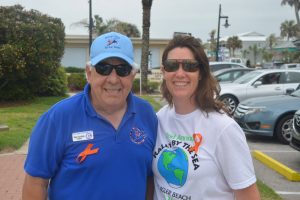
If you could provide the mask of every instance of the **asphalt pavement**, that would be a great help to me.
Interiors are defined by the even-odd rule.
[[[272,159],[273,159],[279,162],[272,165],[283,165],[290,169],[299,173],[300,171],[300,152],[295,150],[288,145],[284,145],[279,143],[274,139],[267,137],[247,136],[248,145],[251,151],[257,150],[260,151]],[[254,165],[257,178],[263,182],[271,188],[285,200],[300,200],[300,181],[291,181],[281,174],[273,169],[254,158],[253,159]]]

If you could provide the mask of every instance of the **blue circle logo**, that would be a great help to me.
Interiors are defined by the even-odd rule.
[[[157,164],[158,170],[161,175],[167,182],[170,186],[174,188],[178,188],[182,187],[185,183],[187,178],[188,170],[188,158],[184,150],[178,147],[177,148],[171,149],[166,149],[161,153]]]

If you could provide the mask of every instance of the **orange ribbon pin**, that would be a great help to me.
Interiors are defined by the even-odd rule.
[[[93,144],[88,144],[88,145],[85,149],[85,150],[80,153],[77,157],[77,159],[76,157],[77,162],[81,163],[85,160],[88,155],[92,155],[98,153],[99,149],[100,148],[91,149],[93,146]]]
[[[193,151],[197,154],[199,148],[202,142],[202,135],[199,133],[194,133],[193,136],[194,141],[195,145],[193,147],[189,148],[189,152],[192,152]]]

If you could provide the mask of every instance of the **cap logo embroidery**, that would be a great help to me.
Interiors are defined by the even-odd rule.
[[[130,137],[131,141],[137,144],[141,144],[144,143],[146,136],[146,134],[138,128],[134,127],[133,127],[130,132]]]
[[[115,44],[119,44],[118,43],[116,39],[109,39],[107,42],[107,46],[109,46],[115,43]]]

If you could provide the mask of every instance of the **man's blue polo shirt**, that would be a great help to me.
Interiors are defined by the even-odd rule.
[[[157,119],[155,113],[149,103],[135,96],[130,93],[127,99],[128,105],[127,110],[118,129],[114,129],[113,125],[94,111],[89,96],[90,85],[87,85],[83,92],[61,101],[56,104],[41,116],[33,130],[30,140],[29,151],[24,167],[26,172],[30,175],[36,177],[40,177],[51,180],[49,187],[49,199],[52,200],[117,200],[122,199],[141,200],[145,200],[147,177],[152,175],[152,152],[155,144],[157,127]]]

